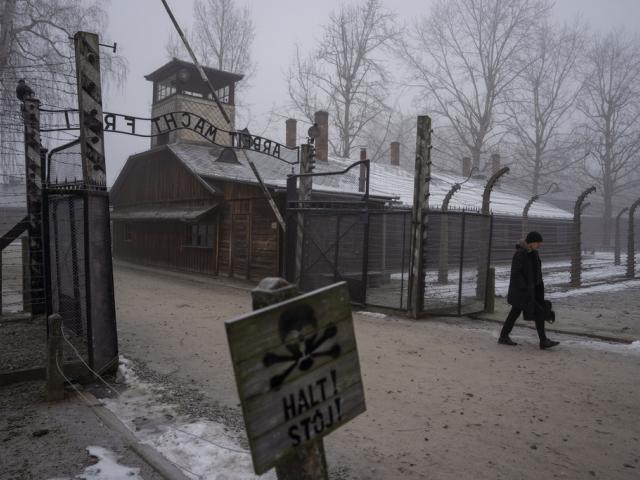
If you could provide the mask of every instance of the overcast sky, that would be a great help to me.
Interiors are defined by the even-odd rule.
[[[321,29],[331,11],[337,9],[343,1],[335,0],[239,0],[240,4],[249,4],[257,30],[253,48],[253,58],[257,65],[250,86],[242,92],[242,98],[237,102],[245,105],[250,130],[280,141],[284,140],[284,118],[275,117],[275,122],[269,123],[269,112],[286,114],[286,85],[285,76],[297,43],[305,53],[316,44],[321,34]],[[168,60],[165,50],[166,41],[173,27],[160,0],[112,0],[108,7],[109,25],[102,42],[118,42],[118,52],[128,60],[130,69],[126,84],[120,89],[107,89],[103,108],[108,111],[139,116],[149,116],[151,107],[151,84],[144,79],[144,75],[150,73]],[[556,0],[555,15],[560,20],[570,20],[578,15],[594,29],[624,28],[634,32],[640,32],[640,0]],[[129,155],[149,149],[149,139],[106,133],[108,179],[111,185]],[[432,0],[398,0],[384,2],[397,13],[399,21],[409,23],[428,12]],[[182,27],[189,28],[192,22],[193,0],[167,0]]]

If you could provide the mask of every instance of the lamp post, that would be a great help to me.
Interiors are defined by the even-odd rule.
[[[570,283],[571,287],[580,287],[581,285],[581,232],[581,215],[585,198],[590,194],[596,191],[596,187],[592,186],[581,193],[577,199],[574,206],[573,233],[573,239],[571,263],[571,272]]]
[[[439,264],[438,275],[438,283],[443,284],[448,284],[448,252],[449,248],[448,233],[448,218],[447,214],[450,202],[454,194],[461,189],[461,186],[469,181],[476,169],[474,166],[470,171],[467,177],[463,182],[453,184],[445,196],[442,205],[441,210],[443,214],[441,215],[440,232]]]
[[[549,193],[555,185],[554,193],[560,191],[560,190],[556,182],[552,182],[544,193],[540,194],[533,195],[529,200],[525,206],[523,210],[522,217],[522,234],[523,238],[527,233],[528,229],[528,214],[531,207],[534,202],[535,202],[541,197]]]
[[[620,221],[623,214],[629,210],[629,207],[624,207],[618,214],[616,217],[615,228],[615,235],[614,258],[614,265],[618,266],[621,264],[620,257],[621,246],[620,231]]]
[[[629,209],[628,241],[627,264],[627,278],[635,278],[635,251],[634,218],[636,209],[640,206],[640,197],[632,205]]]

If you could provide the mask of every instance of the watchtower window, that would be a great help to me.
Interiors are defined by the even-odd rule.
[[[176,88],[174,79],[169,81],[161,82],[157,82],[156,93],[156,101],[159,101],[172,95],[176,94]]]
[[[219,101],[223,103],[229,103],[230,90],[229,86],[226,86],[216,91],[216,97],[217,95]]]

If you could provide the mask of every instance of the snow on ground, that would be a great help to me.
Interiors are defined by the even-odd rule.
[[[580,295],[598,293],[618,291],[640,286],[640,280],[630,280],[632,281],[627,281],[612,283],[608,283],[581,288],[564,291],[558,291],[547,294],[545,294],[545,298],[550,299],[564,298],[576,295]]]
[[[144,480],[139,474],[139,468],[131,468],[119,464],[117,455],[113,452],[105,448],[98,446],[88,446],[87,450],[91,456],[96,458],[99,462],[86,468],[84,473],[75,476],[74,479],[89,480],[121,480],[125,479],[132,480]],[[51,480],[73,480],[69,478],[56,478]]]
[[[206,480],[234,480],[271,479],[275,478],[271,472],[258,478],[253,472],[250,453],[239,445],[238,441],[227,432],[224,425],[204,419],[193,421],[178,416],[173,405],[163,404],[159,399],[159,392],[163,388],[141,380],[135,373],[129,360],[121,357],[120,370],[129,388],[116,398],[104,399],[105,406],[115,414],[137,437],[141,442],[150,445],[182,470],[190,478]]]
[[[594,350],[623,354],[640,355],[640,341],[635,341],[629,344],[623,343],[616,343],[594,340],[574,339],[563,340],[563,345]]]
[[[613,353],[624,355],[640,356],[640,339],[631,343],[614,342],[584,337],[579,337],[567,334],[555,333],[550,334],[553,340],[559,340],[562,347],[574,347],[579,349],[590,350]],[[534,333],[534,337],[529,329],[525,329],[520,325],[516,324],[514,331],[510,335],[511,338],[519,343],[524,344],[531,341],[532,338],[536,338]],[[468,330],[479,331],[485,332],[496,340],[499,338],[499,329],[489,329],[474,327],[464,327]]]
[[[547,298],[561,298],[591,293],[619,291],[638,286],[640,281],[632,280],[626,280],[626,255],[621,255],[621,265],[614,265],[613,252],[597,252],[583,255],[582,288],[569,288],[571,264],[569,260],[553,261],[545,262],[543,256],[543,276]],[[459,278],[460,274],[459,269],[449,267],[447,283],[442,284],[438,282],[438,271],[434,269],[425,271],[425,300],[434,306],[438,303],[456,302],[458,297]],[[464,302],[476,297],[476,287],[478,268],[474,263],[468,262],[462,272],[462,297]],[[510,264],[504,263],[494,265],[496,273],[496,296],[506,297],[508,290],[510,271]],[[391,274],[390,279],[397,282],[403,280],[408,282],[408,272]]]
[[[23,309],[22,264],[22,256],[20,239],[12,243],[0,252],[0,274],[3,278],[0,278],[1,292],[0,304],[4,313],[10,313],[21,312]]]
[[[595,252],[594,254],[584,255],[582,260],[583,270],[581,275],[583,288],[569,290],[561,292],[554,292],[554,290],[563,290],[569,286],[571,264],[569,260],[545,262],[542,254],[543,276],[546,289],[556,298],[589,293],[584,287],[593,288],[588,284],[598,284],[606,282],[615,282],[625,278],[626,268],[626,255],[621,255],[621,265],[614,265],[613,252]],[[500,296],[506,296],[509,283],[510,265],[496,265],[496,294]],[[611,291],[625,289],[630,282],[618,282],[614,284],[605,285],[611,289],[605,290],[592,290],[595,291]]]

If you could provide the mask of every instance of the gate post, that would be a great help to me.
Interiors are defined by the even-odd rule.
[[[620,265],[621,263],[620,257],[621,251],[620,225],[620,221],[623,214],[629,210],[629,207],[624,207],[618,214],[616,217],[615,228],[615,234],[614,257],[614,265]]]
[[[283,256],[284,260],[283,266],[285,279],[291,283],[296,283],[296,255],[293,249],[297,247],[297,222],[298,214],[291,213],[291,208],[297,200],[297,193],[296,189],[297,177],[290,175],[287,178],[286,209],[285,247]]]
[[[413,318],[417,318],[424,308],[424,242],[428,220],[426,217],[428,209],[429,191],[429,183],[431,179],[431,161],[430,157],[431,145],[431,118],[427,116],[417,116],[417,132],[413,204],[412,213],[412,229],[411,236],[412,242],[411,263],[408,286],[408,304],[410,313]]]
[[[634,218],[636,209],[640,206],[640,197],[632,205],[629,210],[628,240],[627,259],[627,278],[635,278],[635,231]]]
[[[319,438],[299,447],[292,453],[282,459],[275,467],[278,480],[328,480],[328,475],[323,440]],[[263,279],[255,289],[251,291],[253,309],[257,310],[298,296],[299,292],[296,286],[280,278],[269,277]]]
[[[297,202],[307,202],[311,200],[312,196],[312,184],[313,176],[303,176],[312,172],[314,165],[314,150],[312,144],[302,144],[300,150],[300,165],[299,190],[297,197]],[[305,214],[299,211],[296,215],[295,254],[295,269],[292,277],[299,288],[301,288],[303,261],[304,237],[304,232]],[[302,205],[298,204],[298,210]]]
[[[582,205],[586,197],[590,194],[596,191],[596,187],[592,186],[581,193],[577,199],[574,206],[573,231],[573,239],[571,263],[571,268],[570,287],[581,287],[581,271],[582,267],[581,258],[581,221]]]
[[[62,336],[62,317],[58,314],[53,314],[48,317],[47,355],[46,374],[46,393],[48,401],[56,401],[64,399],[64,379],[62,371],[64,367]]]
[[[42,224],[43,220],[42,199],[42,164],[40,130],[40,103],[38,99],[33,97],[31,92],[22,96],[22,114],[24,122],[24,142],[25,146],[27,210],[28,218],[29,266],[29,296],[30,310],[33,315],[40,314],[45,311],[43,249]]]
[[[462,314],[462,290],[464,267],[465,238],[466,230],[466,214],[463,209],[461,217],[461,238],[460,242],[459,263],[458,291],[457,300],[457,312],[459,316]]]
[[[487,289],[485,304],[485,312],[490,313],[495,313],[495,267],[489,267],[488,272],[488,277],[486,291]]]
[[[108,199],[104,144],[101,78],[98,35],[86,32],[77,32],[74,37],[78,99],[81,156],[83,176],[83,186],[86,190],[84,198],[84,232],[87,320],[87,332],[89,347],[89,363],[92,368],[99,371],[109,368],[117,368],[118,351],[111,249],[110,219]]]
[[[31,282],[30,265],[29,242],[28,236],[26,237],[21,237],[21,248],[22,270],[22,296],[23,312],[31,312]]]

